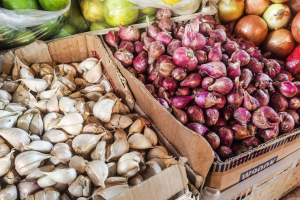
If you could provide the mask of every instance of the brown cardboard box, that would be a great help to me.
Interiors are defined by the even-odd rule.
[[[79,62],[89,57],[97,56],[103,59],[106,55],[99,38],[95,36],[87,35],[80,35],[47,43],[38,41],[27,46],[0,55],[0,67],[3,72],[9,73],[12,66],[14,54],[16,55],[27,65],[38,62],[49,62],[62,63]],[[160,173],[143,182],[139,185],[115,197],[113,200],[122,200],[127,199],[138,200],[142,199],[149,200],[157,199],[155,200],[177,199],[188,187],[188,181],[185,167],[180,164],[167,168]],[[128,89],[126,81],[122,76],[115,65],[113,63],[105,62],[104,69],[105,74],[108,78],[120,97],[129,105],[131,109],[139,110],[138,105],[135,104],[130,91]]]

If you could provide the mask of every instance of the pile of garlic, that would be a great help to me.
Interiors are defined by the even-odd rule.
[[[156,134],[150,127],[150,122],[136,114],[130,112],[129,108],[115,95],[109,82],[102,72],[101,63],[97,58],[89,58],[80,63],[63,64],[51,66],[47,64],[34,64],[29,67],[16,57],[11,75],[0,74],[0,170],[1,184],[0,199],[11,200],[19,199],[34,200],[43,200],[98,199],[110,199],[147,179],[168,167],[179,163],[168,152],[163,146],[157,146],[158,140]]]

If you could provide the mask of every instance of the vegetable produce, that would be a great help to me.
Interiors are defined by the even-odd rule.
[[[290,0],[284,4],[288,5],[293,15],[295,15],[300,12],[300,2],[297,0]]]
[[[270,0],[246,0],[245,3],[245,12],[249,15],[256,15],[261,16],[265,11],[268,7],[270,3]]]
[[[263,15],[263,18],[266,22],[270,30],[276,30],[281,28],[285,26],[288,22],[291,16],[290,10],[288,6],[284,4],[274,4],[270,6],[269,6]]]
[[[245,4],[243,0],[220,0],[217,5],[218,5],[218,7],[219,13],[218,11],[219,17],[222,23],[228,23],[237,20],[242,16],[244,12],[244,8]]]
[[[300,22],[300,13],[298,13],[293,20],[291,29],[293,37],[299,44],[300,42],[300,24],[299,26]]]

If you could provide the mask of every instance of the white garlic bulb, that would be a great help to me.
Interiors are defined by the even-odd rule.
[[[21,151],[23,151],[25,146],[26,146],[30,143],[30,139],[28,133],[25,131],[21,129],[17,128],[10,128],[6,129],[0,129],[0,136],[1,136],[10,144],[15,148]]]
[[[53,148],[53,146],[50,142],[41,140],[37,140],[39,141],[34,141],[29,144],[29,145],[25,147],[26,150],[30,150],[37,151],[44,153],[50,153],[52,148]]]
[[[72,168],[68,168],[66,169],[55,169],[54,171],[50,172],[44,172],[44,174],[45,174],[55,181],[61,183],[67,184],[71,183],[76,179],[77,175],[76,170]]]
[[[67,165],[72,156],[72,154],[69,145],[68,145],[64,143],[58,143],[52,148],[50,161],[55,165],[58,165],[60,163]]]
[[[97,186],[102,186],[104,189],[105,185],[104,182],[108,175],[108,170],[107,165],[102,161],[98,160],[94,160],[88,164],[86,168],[86,172],[89,177],[96,187]]]

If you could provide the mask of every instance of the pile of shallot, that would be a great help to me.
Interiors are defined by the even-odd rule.
[[[0,175],[1,179],[0,192],[0,199],[11,200],[64,200],[111,199],[134,186],[159,173],[166,168],[179,163],[167,151],[164,147],[159,145],[156,134],[150,127],[151,125],[149,121],[130,111],[113,92],[112,88],[106,77],[102,72],[101,62],[96,58],[89,58],[80,63],[63,64],[51,66],[46,63],[38,63],[28,66],[15,57],[15,64],[10,75],[0,74]]]
[[[161,18],[159,22],[148,23],[147,32],[141,32],[134,26],[125,27],[119,26],[120,32],[111,31],[105,36],[105,40],[116,57],[128,70],[134,76],[140,80],[161,105],[174,115],[176,119],[193,131],[205,138],[215,152],[215,160],[224,160],[238,155],[258,146],[262,143],[275,138],[281,134],[290,132],[299,121],[300,93],[300,82],[293,82],[293,76],[300,72],[299,60],[290,58],[288,63],[273,58],[269,51],[263,54],[253,43],[242,39],[235,39],[231,34],[235,24],[219,25],[212,16],[204,16],[200,15],[188,23],[184,22],[176,24],[168,18]]]

